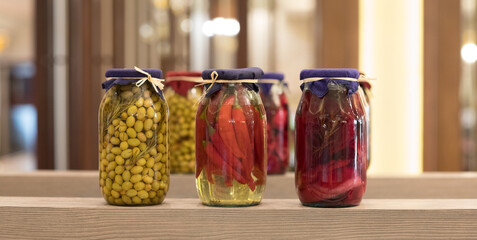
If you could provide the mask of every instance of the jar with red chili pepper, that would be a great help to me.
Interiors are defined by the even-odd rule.
[[[366,137],[367,127],[367,117],[363,100],[358,91],[359,72],[354,69],[306,69],[301,72],[300,79],[304,82],[300,85],[303,92],[295,117],[296,137],[296,158],[295,181],[298,196],[303,205],[317,207],[342,207],[359,205],[366,188],[366,167],[367,145]]]
[[[288,131],[289,131],[288,118],[288,103],[284,88],[284,75],[280,73],[265,73],[259,81],[260,93],[266,112],[267,118],[267,167],[268,169],[267,174],[284,174],[288,168],[289,160]]]
[[[364,98],[366,103],[365,106],[368,118],[367,139],[367,148],[368,146],[367,153],[367,168],[369,168],[371,160],[370,157],[371,151],[370,147],[371,137],[371,129],[370,125],[371,119],[371,103],[370,101],[372,96],[371,89],[371,84],[368,79],[364,73],[360,73],[360,80],[359,82],[360,88],[363,92]]]
[[[246,68],[244,69],[213,69],[203,71],[202,75],[205,85],[206,93],[199,104],[196,119],[196,181],[199,197],[203,204],[211,206],[245,206],[256,205],[260,203],[265,188],[266,176],[266,119],[265,110],[258,92],[257,80],[264,74],[260,68]]]
[[[166,79],[164,91],[164,95],[170,108],[169,126],[170,128],[170,151],[171,173],[194,173],[195,169],[195,117],[197,110],[197,104],[202,94],[202,87],[196,86],[202,81],[201,72],[183,72],[169,71],[166,75]]]

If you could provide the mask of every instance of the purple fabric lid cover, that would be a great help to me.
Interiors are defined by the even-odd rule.
[[[360,75],[358,70],[349,68],[345,68],[341,69],[305,69],[301,71],[300,76],[300,80],[317,77],[326,78],[321,80],[312,82],[302,83],[300,86],[302,92],[306,83],[309,87],[313,94],[319,97],[325,96],[329,92],[328,86],[329,82],[334,82],[344,86],[348,92],[349,97],[357,91],[359,86],[359,82],[355,81],[342,80],[338,79],[341,77],[346,78],[353,78],[358,79]],[[331,79],[326,79],[327,76]]]
[[[263,75],[263,71],[259,68],[255,67],[250,68],[230,69],[210,69],[202,71],[202,77],[204,80],[208,80],[212,79],[212,73],[215,71],[218,75],[217,80],[228,80],[251,79],[259,79]],[[221,89],[223,83],[214,83],[210,89],[208,89],[211,84],[206,84],[204,85],[207,90],[206,98],[210,96]],[[260,87],[255,83],[241,83],[246,87],[251,90],[258,92]]]
[[[264,73],[261,79],[273,79],[278,80],[281,82],[283,82],[284,78],[284,74],[280,73],[274,73],[270,72],[268,73]],[[270,93],[271,87],[272,87],[274,83],[263,83],[259,81],[259,86],[261,91],[262,90],[265,95],[267,95]],[[285,82],[284,85],[286,87],[288,86]]]
[[[105,77],[110,79],[102,83],[102,89],[108,90],[115,85],[128,85],[137,81],[147,76],[139,72],[134,69],[124,69],[110,69],[105,73]],[[155,78],[162,79],[163,75],[161,70],[157,69],[141,69],[148,73]],[[162,91],[159,88],[159,94],[162,99],[164,99]],[[149,82],[145,84],[150,84]]]

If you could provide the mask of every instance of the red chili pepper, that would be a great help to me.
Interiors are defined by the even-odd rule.
[[[247,126],[246,119],[241,107],[239,106],[232,109],[232,114],[234,125],[235,134],[239,147],[246,153],[246,157],[242,159],[242,164],[243,162],[244,168],[243,177],[246,179],[251,179],[251,174],[253,166],[253,142],[252,142],[249,134],[249,130]]]
[[[235,100],[233,95],[230,96],[223,102],[219,112],[217,126],[217,130],[220,136],[223,140],[225,144],[233,154],[237,157],[241,159],[245,158],[246,156],[242,151],[239,146],[236,139],[233,121],[232,120],[232,108]]]
[[[195,146],[196,152],[196,178],[199,176],[205,164],[205,163],[207,156],[205,150],[206,136],[206,132],[207,124],[204,118],[205,118],[205,112],[201,106],[199,106],[198,114],[196,118],[196,148]]]
[[[248,182],[242,176],[239,172],[243,171],[239,160],[234,156],[230,152],[225,146],[224,142],[217,133],[211,135],[212,142],[208,144],[207,148],[206,148],[209,156],[212,156],[212,164],[217,168],[222,169],[226,169],[218,173],[225,177],[227,182],[228,178],[234,179],[238,182],[242,184],[246,184]],[[254,189],[254,185],[252,190],[251,186],[252,192]]]
[[[254,106],[250,104],[250,99],[247,97],[249,96],[242,92],[247,90],[242,88],[241,91],[239,91],[237,95],[239,104],[242,107],[243,113],[246,119],[247,128],[249,133],[249,135],[251,138],[250,142],[253,144],[254,138],[251,137],[254,136]]]
[[[265,142],[266,118],[261,116],[259,112],[256,108],[253,108],[254,126],[253,124],[254,130],[254,150],[255,155],[254,168],[253,172],[257,180],[257,185],[261,185],[265,183],[266,165],[265,152],[266,147]],[[263,112],[265,112],[262,105]]]
[[[243,171],[244,173],[243,167],[241,163],[231,152],[226,146],[221,137],[217,133],[213,133],[211,137],[211,142],[218,153],[222,158],[223,161],[230,165],[232,169],[239,173],[240,176]],[[247,183],[245,181],[241,181],[242,178],[236,180],[243,184]]]
[[[207,107],[206,116],[209,123],[212,127],[215,127],[217,114],[219,109],[220,101],[222,100],[224,93],[223,91],[219,91],[211,96],[209,100],[209,103]]]
[[[282,108],[281,108],[277,110],[274,116],[273,115],[272,126],[270,126],[274,129],[282,130],[286,128],[285,125],[285,124],[287,121],[286,111]]]

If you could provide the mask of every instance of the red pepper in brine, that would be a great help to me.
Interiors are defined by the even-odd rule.
[[[207,70],[203,72],[203,77],[214,83],[205,84],[206,92],[205,97],[201,100],[199,108],[202,112],[198,113],[196,141],[197,169],[196,180],[199,197],[204,205],[224,206],[246,206],[258,204],[261,200],[266,179],[265,158],[265,113],[255,84],[248,81],[259,77],[263,72],[257,68],[229,70]],[[242,83],[240,79],[247,79],[246,83]],[[206,173],[200,174],[201,169]],[[205,155],[199,151],[205,151]],[[198,141],[203,141],[200,145]]]

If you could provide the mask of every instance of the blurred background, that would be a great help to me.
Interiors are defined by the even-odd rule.
[[[201,71],[208,68],[230,68],[256,66],[266,71],[283,72],[289,84],[289,98],[292,114],[296,109],[301,93],[299,87],[299,71],[305,68],[356,68],[377,79],[373,84],[372,115],[372,163],[369,170],[371,174],[416,174],[426,171],[477,171],[477,86],[476,82],[477,38],[477,0],[211,0],[0,0],[0,171],[29,171],[37,169],[97,169],[97,111],[103,92],[100,86],[106,70],[110,68],[134,67]]]

